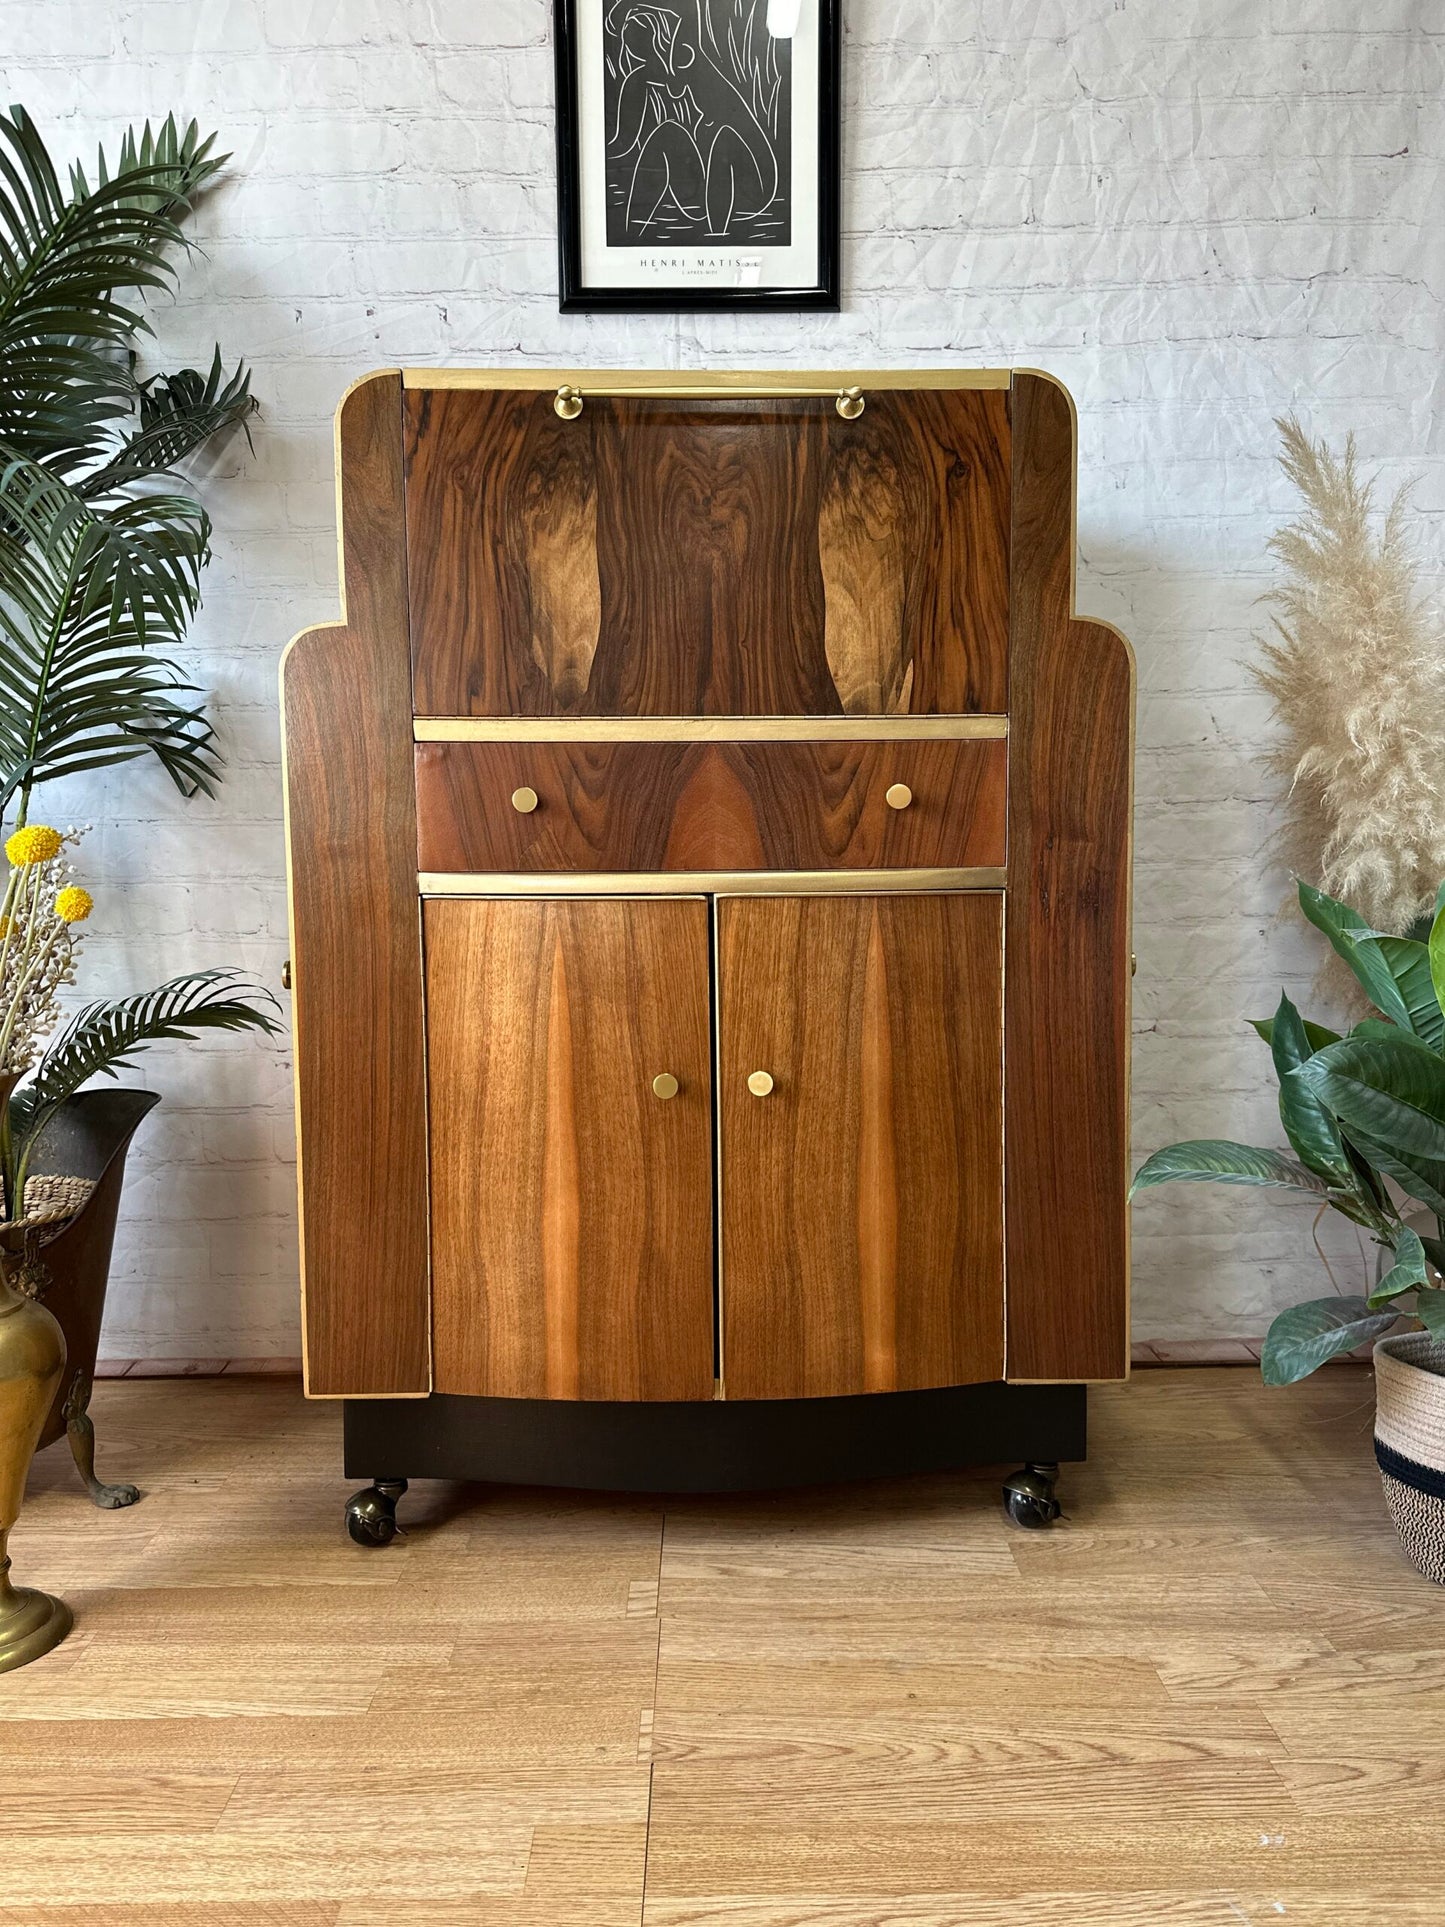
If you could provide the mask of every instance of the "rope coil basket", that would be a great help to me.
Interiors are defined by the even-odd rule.
[[[1375,1450],[1387,1502],[1402,1545],[1417,1568],[1432,1581],[1445,1585],[1445,1342],[1422,1331],[1383,1338],[1373,1349],[1377,1392]]]

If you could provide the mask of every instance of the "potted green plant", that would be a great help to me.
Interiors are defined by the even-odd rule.
[[[170,287],[189,247],[182,225],[192,203],[226,161],[192,125],[126,135],[112,162],[101,152],[92,176],[77,162],[63,179],[26,112],[0,114],[0,833],[8,834],[10,917],[33,916],[29,935],[52,962],[70,952],[58,875],[65,839],[30,816],[35,792],[50,781],[142,758],[157,760],[184,796],[213,792],[221,764],[202,698],[166,652],[181,642],[199,605],[201,576],[210,554],[210,521],[177,467],[215,437],[244,424],[254,408],[245,367],[226,370],[218,347],[208,371],[139,372],[147,296]],[[22,953],[18,934],[0,937],[0,995],[30,1028],[22,1048],[12,1026],[0,1135],[7,1240],[13,1245],[39,1179],[77,1178],[86,1188],[80,1208],[47,1218],[43,1252],[31,1227],[22,1272],[32,1292],[41,1286],[68,1339],[69,1360],[40,1432],[41,1446],[67,1432],[92,1498],[104,1506],[130,1503],[136,1488],[96,1481],[88,1402],[126,1145],[155,1096],[147,1092],[79,1092],[80,1084],[125,1065],[138,1045],[211,1027],[274,1029],[273,1002],[241,986],[233,971],[188,973],[147,994],[87,1006],[46,1046],[44,1030],[59,1014],[6,972]]]
[[[1280,1190],[1318,1209],[1329,1206],[1363,1229],[1381,1252],[1377,1278],[1360,1296],[1334,1295],[1292,1307],[1274,1319],[1261,1354],[1265,1381],[1279,1386],[1299,1380],[1332,1358],[1374,1339],[1377,1374],[1376,1446],[1388,1500],[1403,1542],[1420,1569],[1445,1584],[1445,1132],[1445,885],[1441,886],[1427,941],[1380,933],[1348,906],[1300,882],[1300,908],[1352,971],[1374,1010],[1345,1035],[1305,1020],[1284,994],[1274,1015],[1253,1025],[1270,1048],[1279,1084],[1279,1112],[1289,1151],[1216,1140],[1187,1140],[1158,1151],[1138,1170],[1130,1193],[1173,1181],[1210,1181]],[[1385,1338],[1406,1312],[1421,1329]]]

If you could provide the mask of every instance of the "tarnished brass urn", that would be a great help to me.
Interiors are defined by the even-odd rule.
[[[0,1256],[0,1672],[20,1667],[52,1650],[72,1627],[71,1613],[63,1602],[38,1591],[12,1587],[9,1576],[8,1535],[21,1509],[29,1465],[64,1368],[66,1349],[60,1326],[48,1310],[16,1288],[10,1275],[19,1255],[7,1252]]]

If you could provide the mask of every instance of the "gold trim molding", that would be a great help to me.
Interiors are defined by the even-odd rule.
[[[528,368],[513,365],[495,368],[402,368],[405,388],[557,391],[562,387],[619,394],[645,392],[655,397],[704,398],[732,393],[754,397],[796,398],[801,390],[833,396],[842,388],[921,390],[1004,389],[1012,387],[1013,371],[1006,368],[910,369],[817,371],[800,369],[740,370]]]
[[[418,873],[418,893],[423,897],[618,897],[643,898],[706,894],[733,896],[778,896],[1003,890],[1007,873],[1001,866],[957,869],[936,868],[815,871],[630,872],[604,873]]]
[[[804,717],[647,717],[615,718],[415,717],[413,738],[418,742],[500,742],[803,741],[807,742],[860,741],[1002,739],[1008,736],[1008,718],[1000,714],[957,715]]]

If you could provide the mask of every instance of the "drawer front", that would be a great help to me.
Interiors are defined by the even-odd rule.
[[[676,742],[441,742],[416,745],[419,867],[423,872],[564,874],[570,873],[995,867],[1004,864],[1007,745],[1001,738],[963,740]]]

